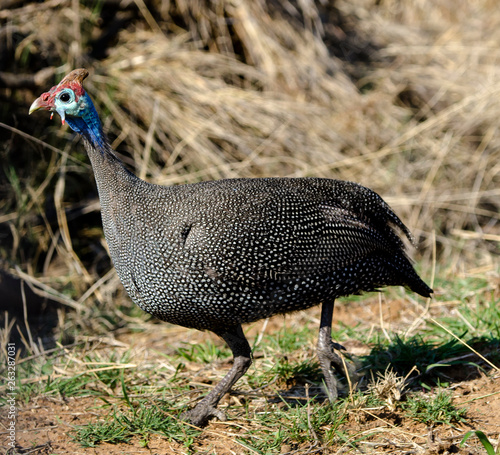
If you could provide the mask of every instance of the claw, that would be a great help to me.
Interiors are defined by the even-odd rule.
[[[338,343],[332,341],[331,347],[332,346],[335,350],[342,351],[347,351],[347,349],[342,345]]]
[[[206,426],[211,419],[214,418],[218,419],[220,421],[226,421],[227,419],[226,414],[222,411],[201,401],[201,402],[192,409],[181,414],[181,419],[188,421],[193,425],[198,427],[202,427]]]

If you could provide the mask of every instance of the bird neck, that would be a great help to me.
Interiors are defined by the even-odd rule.
[[[137,177],[126,169],[123,164],[115,154],[102,128],[102,125],[94,105],[89,95],[85,91],[81,96],[79,103],[80,107],[77,115],[68,115],[65,120],[72,130],[83,137],[86,149],[92,164],[97,181],[105,178],[117,173],[115,178],[121,175],[132,176],[138,179]]]
[[[102,126],[99,117],[92,101],[88,94],[84,93],[81,98],[80,103],[84,108],[82,112],[79,116],[67,116],[66,121],[73,131],[83,136],[96,150],[100,150],[103,153],[110,148],[106,137],[102,129]]]
[[[119,245],[121,241],[126,241],[133,231],[124,226],[134,222],[129,213],[133,213],[132,207],[136,207],[138,195],[143,192],[142,188],[148,185],[125,167],[123,163],[114,153],[104,135],[102,137],[102,144],[95,141],[93,135],[83,135],[84,144],[91,163],[97,187],[101,209],[101,214],[104,233],[113,261],[119,257]]]
[[[67,116],[66,121],[73,131],[82,136],[91,163],[98,188],[99,196],[104,210],[107,207],[110,200],[115,200],[127,196],[130,192],[128,188],[137,184],[140,182],[145,183],[126,168],[122,162],[115,154],[103,130],[99,117],[91,99],[85,92],[80,102],[82,109],[78,116]]]

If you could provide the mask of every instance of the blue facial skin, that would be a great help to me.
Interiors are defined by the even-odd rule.
[[[98,149],[105,148],[104,134],[102,128],[99,118],[92,101],[86,92],[77,100],[74,91],[69,88],[65,88],[57,96],[54,103],[54,109],[60,116],[63,123],[67,122],[71,129],[77,133],[83,136]]]

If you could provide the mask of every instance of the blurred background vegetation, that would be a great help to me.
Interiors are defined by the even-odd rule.
[[[71,130],[41,113],[28,118],[29,104],[72,69],[84,66],[92,72],[86,83],[115,149],[133,171],[150,182],[167,185],[232,177],[283,176],[316,176],[356,181],[380,193],[416,235],[420,249],[416,256],[421,274],[429,283],[434,265],[441,276],[452,277],[480,271],[499,293],[500,195],[500,15],[496,0],[316,0],[101,0],[87,3],[76,0],[50,0],[43,2],[0,0],[0,222],[1,310],[17,316],[57,307],[57,322],[47,323],[46,331],[65,341],[78,324],[98,334],[121,325],[135,312],[123,292],[110,263],[103,240],[97,195],[91,169],[83,148]]]

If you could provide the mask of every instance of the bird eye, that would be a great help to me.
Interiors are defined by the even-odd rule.
[[[63,92],[60,96],[59,99],[64,102],[68,102],[69,101],[71,97],[70,96],[67,92]]]

